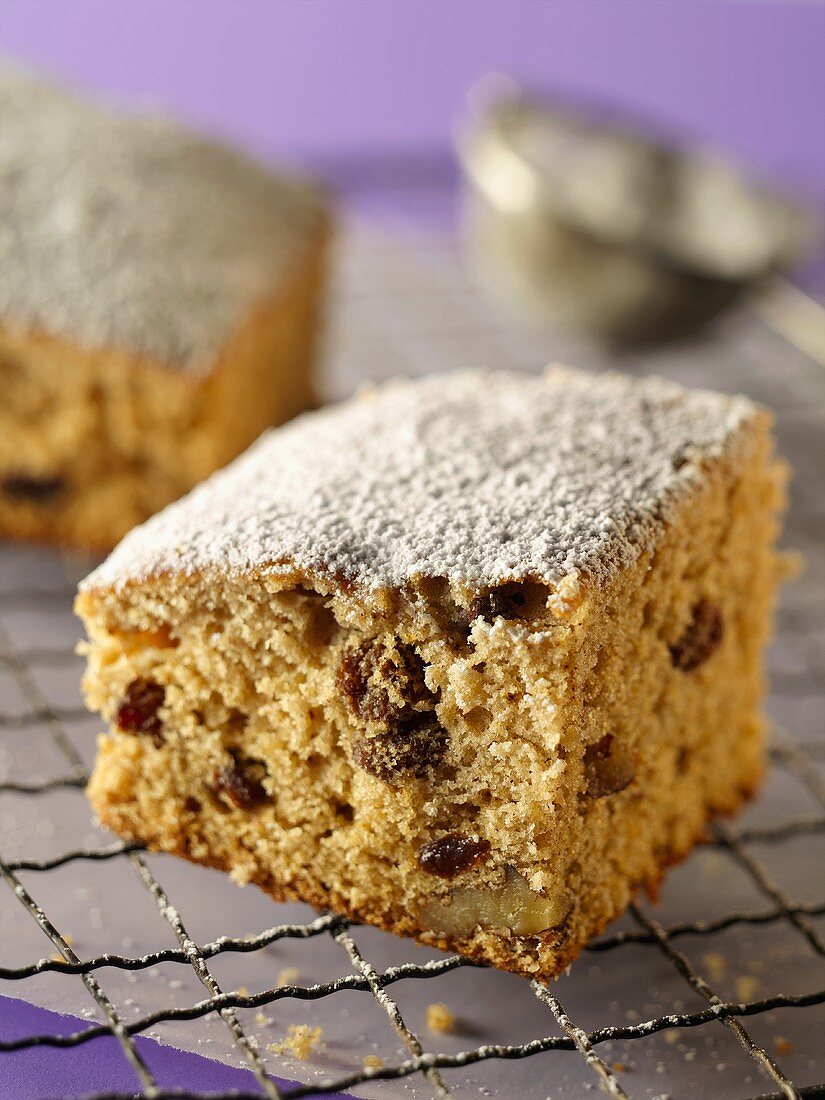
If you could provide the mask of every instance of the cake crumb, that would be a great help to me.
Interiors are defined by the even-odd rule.
[[[62,953],[56,950],[50,957],[52,962],[65,962],[67,961]],[[71,948],[74,943],[74,937],[70,934],[66,934],[62,937],[67,946]]]
[[[377,1056],[371,1054],[364,1057],[363,1062],[363,1067],[366,1069],[380,1069],[384,1067],[384,1060]]]
[[[294,985],[301,973],[298,968],[290,966],[282,968],[279,973],[276,983],[278,987],[289,985]]]
[[[716,953],[708,953],[703,956],[703,962],[709,973],[711,980],[715,982],[721,981],[724,977],[726,972],[727,966],[726,960],[723,955]]]
[[[322,1041],[324,1031],[322,1027],[311,1027],[307,1025],[288,1025],[286,1038],[280,1041],[267,1044],[266,1050],[274,1054],[281,1054],[290,1053],[300,1060],[307,1060]]]
[[[428,1005],[426,1011],[426,1023],[429,1030],[441,1033],[450,1033],[454,1030],[455,1024],[455,1015],[444,1003],[436,1002]]]
[[[709,877],[714,878],[720,877],[726,871],[727,867],[726,860],[719,852],[712,851],[705,854],[702,867],[703,872]]]
[[[759,985],[758,979],[751,975],[742,975],[737,978],[735,983],[736,995],[740,1003],[745,1003],[751,1000]]]
[[[794,1043],[782,1036],[776,1036],[774,1042],[776,1053],[780,1055],[789,1054],[793,1052],[795,1048]]]

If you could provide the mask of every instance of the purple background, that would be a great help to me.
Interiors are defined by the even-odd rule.
[[[0,14],[0,47],[97,90],[158,101],[207,128],[235,138],[261,154],[284,153],[326,164],[335,175],[341,160],[369,153],[373,187],[388,170],[387,154],[417,150],[422,155],[417,173],[449,173],[450,134],[468,84],[487,71],[498,70],[570,95],[584,95],[654,117],[678,133],[706,139],[768,175],[784,179],[825,203],[825,6],[819,3],[756,3],[689,0],[268,0],[4,0]]]
[[[90,1044],[72,1049],[39,1048],[4,1054],[0,1058],[0,1097],[6,1100],[50,1100],[99,1092],[118,1091],[126,1094],[136,1091],[139,1080],[122,1053],[116,1038],[95,1039]],[[184,1080],[191,1091],[256,1091],[257,1086],[252,1072],[226,1067],[191,1053],[171,1050],[143,1037],[136,1037],[136,1045],[161,1087],[179,1088]],[[35,1034],[68,1035],[91,1026],[90,1022],[56,1014],[17,1000],[0,998],[0,1010],[3,1022],[2,1037],[7,1041]]]
[[[67,1097],[109,1092],[133,1093],[137,1090],[138,1080],[115,1038],[105,1037],[76,1048],[38,1048],[3,1054],[0,1058],[0,1099],[9,1100],[62,1100]],[[178,1051],[137,1035],[135,1043],[161,1089],[185,1088],[193,1093],[260,1092],[252,1071],[232,1068],[190,1052]],[[0,1015],[3,1039],[8,1041],[37,1034],[65,1035],[91,1027],[91,1022],[56,1014],[20,1001],[0,997]],[[338,1094],[327,1094],[327,1100],[345,1100]],[[278,1086],[287,1087],[288,1081],[277,1078]]]

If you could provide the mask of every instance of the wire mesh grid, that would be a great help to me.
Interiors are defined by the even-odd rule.
[[[393,1096],[393,1084],[416,1082],[418,1096],[462,1093],[472,1066],[513,1064],[480,1089],[504,1096],[576,1095],[596,1085],[615,1097],[694,1095],[699,1082],[707,1095],[797,1097],[821,1094],[825,1040],[825,894],[821,842],[825,832],[825,750],[820,712],[825,676],[821,563],[814,555],[807,579],[791,588],[779,620],[770,711],[779,723],[770,747],[774,774],[765,799],[739,823],[716,823],[704,848],[682,868],[679,920],[639,899],[617,929],[591,943],[569,977],[548,986],[486,971],[461,958],[418,949],[415,959],[387,966],[371,958],[360,929],[331,913],[268,925],[258,932],[204,939],[193,932],[182,902],[178,864],[95,833],[94,842],[62,848],[67,798],[88,818],[83,795],[93,743],[89,719],[76,697],[78,659],[65,637],[78,563],[9,548],[0,551],[0,669],[5,695],[17,704],[0,713],[6,770],[0,794],[9,800],[1,833],[20,854],[4,851],[0,871],[20,912],[50,941],[54,954],[0,968],[11,994],[49,1005],[52,993],[31,989],[44,975],[80,986],[97,1022],[69,1030],[0,1040],[0,1053],[46,1047],[68,1050],[114,1037],[135,1076],[132,1091],[95,1095],[218,1096],[160,1084],[137,1037],[174,1024],[176,1042],[195,1021],[219,1021],[226,1033],[223,1059],[250,1068],[255,1084],[237,1096],[304,1097],[354,1090],[361,1096]],[[513,331],[476,300],[446,242],[376,233],[360,227],[350,231],[343,247],[332,327],[328,392],[347,391],[359,378],[483,363],[536,367],[553,356],[602,365],[593,349],[551,347],[543,337]],[[825,424],[825,393],[816,366],[750,317],[742,317],[709,344],[647,358],[634,368],[751,393],[777,409],[779,435],[798,472],[789,527],[793,546],[814,552],[825,511],[817,482],[818,439]],[[103,870],[126,866],[172,936],[170,944],[146,953],[93,949],[80,951],[45,898],[49,877],[93,864]],[[391,1058],[365,1057],[371,1047],[350,1040],[334,1075],[313,1064],[309,1083],[280,1082],[283,1065],[268,1056],[266,1010],[302,1002],[339,1002],[347,991],[368,997],[383,1017],[364,1026],[391,1028]],[[221,977],[220,966],[228,957],[257,956],[284,945],[315,955],[322,940],[333,945],[346,972],[330,979],[299,984],[295,970],[253,992]],[[459,1027],[447,1046],[410,1019],[420,1017],[420,998],[460,1001],[451,981],[472,969],[478,998],[500,1002],[483,1028]],[[156,986],[159,966],[189,970],[202,994],[183,1005],[163,1003],[151,1012],[113,988],[123,973]],[[590,1023],[612,975],[626,993],[661,983],[658,1013],[627,1009],[621,1022]],[[692,1064],[686,1077],[661,1060],[632,1070],[635,1049],[660,1034]],[[746,947],[753,961],[727,969],[737,941],[749,931],[784,931],[781,951]],[[506,997],[523,998],[528,990],[533,1008],[512,1011],[530,1021],[532,1037],[510,1042],[505,1036]],[[713,902],[736,873],[748,905],[722,910]],[[717,1048],[732,1041],[748,1060],[720,1077]],[[682,1046],[683,1037],[719,1027],[707,1052]],[[715,880],[697,864],[712,857],[725,863]],[[50,854],[34,857],[27,845],[42,833]],[[405,1008],[398,991],[415,987],[414,1010]],[[557,1063],[560,1052],[573,1052],[580,1069]],[[606,1004],[617,1017],[626,1003],[620,996]],[[288,1076],[303,1076],[293,1059]],[[270,916],[287,910],[268,902]],[[187,909],[199,905],[187,889]]]

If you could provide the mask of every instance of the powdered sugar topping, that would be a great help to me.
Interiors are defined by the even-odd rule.
[[[0,318],[6,325],[37,329],[94,349],[113,346],[138,356],[153,357],[168,366],[206,372],[234,330],[261,300],[274,294],[300,247],[319,224],[320,201],[313,189],[294,179],[276,176],[251,160],[160,117],[135,116],[102,108],[73,93],[49,85],[13,64],[0,64],[0,271]]]
[[[701,476],[696,462],[723,453],[755,408],[747,399],[689,390],[659,379],[640,380],[554,368],[542,376],[503,372],[469,372],[393,382],[347,403],[304,416],[263,436],[247,453],[185,498],[128,535],[105,563],[84,582],[85,589],[119,584],[165,572],[184,574],[211,569],[236,573],[257,570],[331,574],[366,588],[397,587],[417,576],[437,576],[484,587],[527,576],[554,584],[581,573],[603,581],[651,544],[672,506]]]

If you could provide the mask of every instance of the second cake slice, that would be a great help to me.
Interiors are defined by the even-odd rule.
[[[0,536],[51,541],[107,551],[129,530],[242,452],[262,432],[315,404],[313,373],[322,314],[331,220],[324,195],[305,180],[279,173],[165,119],[114,111],[0,61]]]

